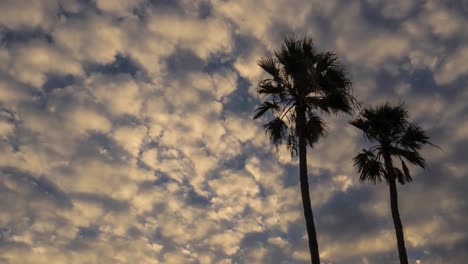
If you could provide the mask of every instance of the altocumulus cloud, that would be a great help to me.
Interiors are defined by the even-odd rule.
[[[251,114],[256,103],[255,84],[263,75],[255,62],[269,50],[277,48],[285,33],[294,32],[314,36],[320,49],[335,50],[351,72],[356,96],[364,103],[376,103],[386,99],[405,100],[414,120],[423,126],[431,137],[443,150],[425,149],[430,169],[415,171],[415,182],[400,188],[400,205],[411,263],[461,263],[468,258],[468,239],[466,232],[468,177],[466,159],[468,146],[467,31],[468,4],[464,1],[382,1],[378,0],[356,1],[240,1],[64,0],[20,1],[3,0],[0,6],[0,263],[308,263],[308,254],[297,177],[297,164],[282,147],[276,152],[265,136],[259,123],[252,121]],[[351,160],[363,143],[358,132],[346,125],[347,117],[329,118],[329,135],[309,153],[310,179],[321,252],[325,263],[395,263],[397,256],[385,185],[371,186],[358,184]]]

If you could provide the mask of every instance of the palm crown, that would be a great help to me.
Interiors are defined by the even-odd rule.
[[[361,181],[371,181],[375,183],[385,178],[387,182],[391,179],[396,179],[402,184],[409,182],[412,180],[409,170],[404,160],[414,165],[424,168],[426,166],[424,158],[418,152],[424,144],[434,145],[428,141],[428,137],[422,129],[422,128],[409,122],[409,116],[407,111],[403,104],[394,105],[387,103],[374,107],[370,107],[363,109],[358,117],[349,123],[362,131],[365,138],[376,145],[367,150],[365,149],[354,158],[354,164],[358,169]],[[402,170],[392,165],[395,160],[400,161]],[[386,166],[385,162],[390,162],[390,166]],[[388,167],[393,170],[388,172]],[[387,161],[384,160],[387,156]]]
[[[312,39],[307,37],[299,39],[294,36],[288,36],[281,48],[272,54],[261,59],[258,63],[261,68],[267,72],[270,76],[260,82],[257,87],[257,92],[262,96],[263,102],[257,107],[254,120],[269,113],[272,120],[264,125],[267,133],[274,144],[278,145],[285,142],[290,150],[292,155],[297,154],[297,130],[296,125],[297,111],[303,111],[305,115],[305,135],[308,143],[311,147],[326,131],[325,124],[318,112],[332,113],[336,114],[340,112],[351,113],[355,100],[351,93],[351,82],[344,67],[338,60],[336,55],[331,52],[317,52]]]

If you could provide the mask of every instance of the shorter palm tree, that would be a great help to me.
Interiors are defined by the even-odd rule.
[[[365,138],[371,142],[376,144],[369,149],[363,149],[354,159],[354,166],[357,167],[361,181],[369,181],[376,183],[385,179],[389,186],[391,211],[396,233],[400,263],[408,264],[408,260],[405,246],[403,228],[399,214],[396,181],[402,184],[408,183],[412,181],[411,175],[405,160],[411,164],[424,168],[426,166],[424,158],[418,153],[424,144],[434,145],[428,141],[428,137],[423,130],[423,129],[409,122],[409,116],[405,106],[401,104],[394,105],[387,103],[374,107],[368,107],[363,109],[358,117],[349,123],[362,131]],[[397,162],[401,164],[401,169],[396,166]]]

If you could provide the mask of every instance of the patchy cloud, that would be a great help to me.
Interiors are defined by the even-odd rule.
[[[205,1],[154,1],[66,0],[10,1],[0,2],[0,263],[220,263],[308,263],[309,259],[298,180],[297,163],[284,148],[274,150],[259,123],[251,119],[256,100],[255,84],[264,74],[256,64],[259,58],[279,46],[284,34],[293,32],[314,37],[320,50],[335,50],[349,70],[354,84],[354,93],[365,105],[386,100],[405,101],[414,120],[423,126],[439,149],[425,149],[423,153],[428,160],[429,170],[414,170],[414,182],[399,188],[401,216],[404,225],[409,256],[412,263],[461,263],[467,258],[466,213],[468,209],[463,201],[468,187],[466,158],[468,143],[467,105],[467,36],[464,30],[468,8],[463,1],[447,3],[435,1]],[[398,260],[385,183],[377,186],[359,184],[350,160],[364,144],[360,134],[347,124],[348,116],[328,118],[329,135],[309,151],[309,174],[312,200],[322,258],[325,263],[393,263]]]

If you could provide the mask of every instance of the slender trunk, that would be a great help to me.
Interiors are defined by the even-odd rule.
[[[306,127],[305,110],[298,107],[297,110],[297,132],[299,139],[299,156],[300,178],[300,183],[303,206],[304,214],[306,222],[308,237],[309,247],[311,258],[311,264],[320,264],[320,259],[317,238],[316,231],[314,223],[310,197],[307,170],[307,151],[306,149],[307,145],[305,131]]]
[[[402,264],[408,264],[408,259],[404,239],[403,225],[402,225],[399,213],[398,202],[398,196],[395,175],[394,177],[393,170],[393,166],[390,157],[386,156],[385,159],[386,170],[390,175],[388,183],[389,183],[390,199],[391,211],[397,239],[397,244],[400,262]]]

